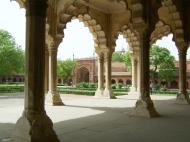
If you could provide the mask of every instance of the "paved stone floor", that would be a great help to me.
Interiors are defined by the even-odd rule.
[[[190,142],[190,105],[178,105],[174,103],[175,97],[152,96],[152,98],[158,111],[162,116],[162,117],[150,119],[146,118],[136,117],[132,117],[128,115],[134,106],[137,96],[121,96],[114,100],[94,98],[94,97],[75,95],[61,95],[62,99],[67,106],[45,106],[48,114],[54,122],[54,128],[61,142]],[[17,119],[20,117],[23,110],[23,95],[13,94],[15,95],[4,95],[0,94],[0,142],[4,142],[9,141],[14,129],[14,125]]]

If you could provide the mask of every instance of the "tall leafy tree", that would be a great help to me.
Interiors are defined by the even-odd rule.
[[[71,60],[64,60],[66,61],[59,60],[57,64],[57,76],[59,77],[63,77],[61,78],[67,79],[71,76],[72,72],[73,71],[76,64],[76,62]]]
[[[112,55],[112,61],[124,62],[123,61],[123,55],[119,52],[114,52]]]
[[[131,71],[132,67],[131,58],[130,52],[128,51],[124,54],[123,55],[123,60],[125,63],[129,71]]]
[[[15,40],[9,32],[2,30],[0,30],[0,75],[6,75],[23,74],[24,72],[24,54],[23,50],[19,48],[16,44]]]
[[[175,58],[175,57],[171,55],[169,50],[165,48],[160,48],[159,46],[155,45],[153,45],[150,50],[150,73],[152,74],[150,74],[153,80],[154,80],[156,76],[157,77],[161,79],[161,80],[170,81],[173,77],[174,72],[175,68],[174,62]]]
[[[131,62],[131,56],[129,51],[124,52],[126,53],[114,52],[112,56],[112,61],[124,62],[130,72],[131,70],[132,65]]]

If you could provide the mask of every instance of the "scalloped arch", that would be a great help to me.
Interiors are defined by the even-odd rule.
[[[66,28],[66,24],[72,20],[73,19],[79,19],[79,21],[84,23],[85,26],[89,28],[89,30],[93,36],[95,48],[103,48],[107,47],[107,41],[105,36],[105,32],[102,30],[102,26],[99,24],[98,23],[96,19],[90,18],[92,17],[88,14],[88,10],[83,6],[77,4],[79,3],[75,3],[68,6],[61,12],[60,11],[59,17],[59,21],[57,27],[57,35],[59,38],[63,38],[64,36],[64,29]]]
[[[170,23],[168,23],[165,21],[164,21],[165,19],[163,18],[163,21],[169,25],[170,25],[172,32],[174,35],[174,39],[176,43],[176,44],[180,44],[183,45],[184,43],[184,33],[182,21],[178,10],[177,9],[176,5],[173,2],[173,0],[162,0],[162,7],[166,8],[166,12],[167,10],[170,16]],[[159,9],[158,12],[159,14]]]
[[[127,24],[129,25],[125,25],[122,27],[120,32],[118,32],[118,34],[122,34],[124,37],[125,38],[126,38],[128,43],[130,47],[129,47],[131,51],[135,51],[139,49],[140,47],[139,35],[137,31],[133,28],[131,24]]]
[[[155,26],[155,29],[152,33],[150,39],[150,44],[154,44],[152,43],[156,42],[156,40],[160,39],[164,36],[166,36],[170,34],[171,33],[172,33],[171,27],[163,22],[163,20],[162,22],[161,20],[157,22]]]

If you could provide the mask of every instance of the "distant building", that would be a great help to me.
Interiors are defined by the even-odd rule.
[[[73,77],[72,78],[74,84],[76,84],[80,82],[89,82],[94,83],[98,81],[97,76],[98,68],[97,63],[97,59],[95,58],[82,58],[80,59],[76,59],[77,65],[73,73]],[[127,68],[124,62],[116,62],[112,61],[112,84],[116,84],[121,83],[124,85],[131,85],[132,81],[132,77],[131,74]],[[165,85],[167,88],[174,89],[178,89],[179,77],[178,78],[179,70],[179,65],[178,61],[175,61],[176,71],[175,71],[173,80],[169,82],[162,81],[160,80],[156,80],[156,83]],[[187,61],[187,88],[190,89],[190,59],[188,60]],[[60,84],[60,80],[62,79],[58,79]]]

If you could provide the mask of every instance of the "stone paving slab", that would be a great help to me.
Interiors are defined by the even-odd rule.
[[[190,106],[186,105],[177,105],[174,103],[175,97],[167,96],[151,96],[155,103],[155,107],[157,108],[158,112],[162,114],[162,117],[150,119],[146,118],[134,117],[129,116],[128,114],[134,106],[138,96],[120,96],[115,100],[95,98],[90,96],[70,95],[61,95],[62,99],[66,106],[46,106],[47,113],[50,117],[54,123],[54,128],[61,142],[153,142],[189,142],[190,136],[189,127],[190,129]],[[21,116],[23,109],[23,101],[24,103],[23,95],[18,95],[18,97],[6,97],[6,93],[4,96],[0,95],[0,142],[4,142],[9,141],[12,133],[17,119]]]

